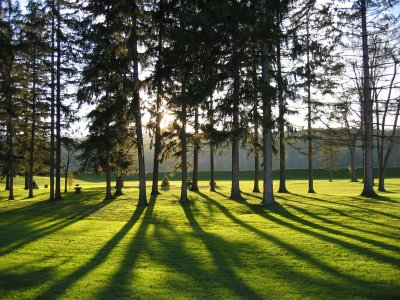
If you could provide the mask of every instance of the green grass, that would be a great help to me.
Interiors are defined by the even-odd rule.
[[[308,171],[305,169],[287,169],[286,174],[288,180],[304,180],[308,179]],[[105,182],[105,175],[100,175],[92,173],[86,173],[84,174],[77,174],[75,178],[93,182]],[[333,180],[342,179],[350,179],[350,175],[348,169],[341,169],[333,172]],[[329,178],[329,170],[315,169],[313,173],[314,178],[322,180]],[[223,181],[231,179],[231,171],[216,171],[215,176],[216,180],[221,180]],[[400,168],[388,168],[386,172],[386,178],[399,178]],[[160,181],[166,174],[170,180],[175,181],[181,180],[181,176],[180,173],[173,174],[164,172],[160,172]],[[253,180],[254,176],[254,171],[241,171],[240,176],[241,180]],[[199,173],[199,180],[208,181],[210,176],[209,172],[204,171]],[[138,174],[127,176],[127,180],[135,181],[138,180]],[[279,179],[279,170],[274,170],[273,175],[274,179]],[[356,172],[359,178],[362,178],[363,169],[357,169]],[[146,173],[146,179],[150,181],[152,180],[152,173]],[[374,172],[376,179],[378,176],[378,170],[374,168]],[[259,171],[260,178],[262,178],[263,172]],[[191,174],[189,171],[189,178],[191,178]]]
[[[83,186],[82,194],[66,193],[63,201],[49,203],[46,189],[40,188],[34,200],[26,199],[27,192],[22,189],[21,181],[17,178],[16,201],[6,201],[6,192],[0,190],[0,299],[150,299],[303,299],[307,298],[322,299],[399,299],[400,293],[400,179],[388,179],[386,183],[389,192],[380,194],[380,198],[375,200],[359,197],[362,185],[342,180],[331,182],[316,180],[315,187],[318,194],[306,194],[307,181],[288,181],[288,188],[293,194],[276,194],[277,205],[267,208],[260,207],[260,194],[253,194],[251,181],[242,182],[241,187],[246,198],[245,202],[228,201],[229,181],[218,182],[217,194],[208,192],[207,182],[200,182],[201,193],[189,192],[191,204],[183,207],[178,204],[179,182],[173,181],[171,189],[156,198],[151,198],[149,207],[136,207],[137,183],[125,181],[125,195],[110,202],[103,202],[104,184],[100,182],[75,181]],[[48,180],[39,177],[36,182],[42,187]]]

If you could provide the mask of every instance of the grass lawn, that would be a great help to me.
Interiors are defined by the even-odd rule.
[[[306,194],[307,182],[291,180],[287,185],[292,194],[276,194],[277,205],[267,208],[260,207],[260,194],[252,194],[252,181],[245,181],[240,184],[247,201],[237,202],[227,199],[230,187],[228,180],[219,182],[217,193],[209,193],[206,180],[200,183],[201,193],[188,192],[192,203],[183,207],[178,203],[179,182],[173,180],[171,190],[151,199],[148,208],[136,207],[137,182],[125,181],[125,195],[110,202],[103,202],[104,188],[101,182],[74,181],[83,187],[82,194],[66,193],[63,201],[49,202],[46,188],[39,188],[34,199],[26,199],[27,191],[22,190],[22,180],[17,179],[16,200],[9,202],[2,182],[0,194],[0,299],[150,299],[303,299],[307,298],[322,299],[381,299],[400,298],[400,179],[387,179],[388,192],[375,201],[357,196],[361,190],[361,183],[351,183],[346,180],[328,181],[315,181],[316,194]],[[47,179],[39,178],[35,181],[42,187]]]

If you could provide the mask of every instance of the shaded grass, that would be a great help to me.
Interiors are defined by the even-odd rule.
[[[301,299],[305,298],[326,299],[356,298],[367,299],[398,299],[400,292],[400,179],[387,179],[388,192],[375,200],[355,196],[361,191],[361,184],[344,180],[331,183],[316,181],[315,186],[318,194],[306,194],[306,181],[288,181],[288,188],[292,194],[276,194],[277,204],[267,208],[260,206],[260,194],[251,194],[252,182],[242,182],[241,187],[247,200],[239,202],[228,200],[230,182],[219,182],[217,193],[211,193],[205,187],[197,193],[189,192],[190,204],[182,207],[179,203],[179,182],[173,182],[170,190],[150,199],[148,208],[136,207],[137,191],[134,182],[125,181],[124,195],[112,201],[104,202],[104,184],[99,182],[78,181],[83,187],[82,194],[66,193],[62,201],[50,202],[44,189],[38,190],[35,200],[24,199],[21,185],[17,185],[16,192],[21,200],[7,201],[4,192],[0,192],[0,280],[0,299],[109,299],[140,298],[191,299],[206,298],[229,299]],[[207,186],[207,182],[201,182],[200,186]]]

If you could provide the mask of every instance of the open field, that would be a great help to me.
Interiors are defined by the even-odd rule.
[[[227,200],[230,186],[228,181],[218,182],[217,194],[209,192],[206,181],[200,182],[201,193],[188,192],[192,204],[183,207],[178,203],[179,182],[173,181],[169,191],[151,199],[148,208],[136,207],[137,182],[125,181],[125,195],[109,202],[104,202],[104,182],[76,180],[83,188],[82,194],[66,193],[63,201],[49,202],[46,188],[37,190],[35,200],[26,199],[27,191],[23,190],[21,179],[17,180],[16,201],[7,201],[3,183],[0,193],[0,299],[121,299],[125,298],[156,299],[302,299],[306,298],[323,299],[395,299],[400,297],[400,179],[387,179],[387,193],[381,193],[379,199],[373,200],[360,197],[361,183],[351,183],[346,180],[337,180],[331,183],[319,180],[314,183],[317,194],[306,194],[307,181],[290,180],[287,185],[292,194],[276,194],[277,205],[267,208],[259,206],[260,194],[252,194],[252,181],[241,182],[246,202]],[[34,178],[41,188],[48,179]]]

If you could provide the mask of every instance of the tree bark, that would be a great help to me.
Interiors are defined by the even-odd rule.
[[[9,195],[8,199],[10,200],[14,200],[14,172],[15,168],[14,163],[14,143],[13,138],[14,132],[13,128],[14,124],[13,123],[12,117],[13,116],[9,115],[8,124],[8,135],[9,133],[8,140],[8,146],[9,150],[8,155],[8,162],[9,168],[8,166],[9,172]],[[11,94],[7,96],[10,97],[9,101],[11,101]]]
[[[361,0],[360,6],[362,22],[362,41],[363,63],[363,103],[364,113],[363,117],[364,121],[364,175],[362,196],[369,197],[376,197],[373,185],[373,161],[372,157],[373,135],[373,105],[371,97],[369,66],[368,47],[367,19],[366,16],[366,0]]]
[[[115,198],[117,196],[119,196],[123,195],[122,189],[123,185],[123,179],[122,174],[117,176],[116,177],[116,190],[114,194]]]
[[[6,176],[6,181],[5,190],[8,191],[10,190],[10,178],[8,170]]]
[[[195,136],[194,142],[193,165],[193,169],[192,184],[190,190],[193,191],[197,191],[199,190],[198,185],[199,157],[199,145],[198,141],[199,127],[199,117],[198,106],[196,106],[195,109],[195,120],[194,124]]]
[[[155,133],[154,140],[155,138],[154,148],[153,169],[152,188],[151,195],[159,195],[160,193],[158,188],[159,174],[159,169],[161,150],[161,130],[160,126],[162,117],[161,112],[161,107],[162,97],[161,93],[162,89],[162,84],[161,75],[157,73],[157,88],[156,105],[156,124]],[[158,45],[158,59],[157,66],[160,70],[162,66],[163,42],[163,34],[164,30],[163,15],[164,14],[163,5],[164,2],[161,0],[159,3],[159,11],[161,15],[159,24]]]
[[[108,151],[106,161],[106,195],[104,200],[111,200],[112,198],[111,178],[111,174],[110,159],[110,154]]]
[[[240,201],[245,200],[241,195],[240,186],[240,182],[239,151],[239,145],[240,141],[239,130],[239,102],[240,100],[239,95],[240,83],[239,68],[239,64],[235,68],[234,80],[233,85],[233,97],[232,128],[233,132],[232,133],[232,169],[231,192],[230,199]]]
[[[277,47],[277,69],[278,75],[278,95],[279,115],[278,119],[279,137],[279,162],[280,166],[279,173],[279,186],[278,193],[288,193],[286,186],[286,159],[285,122],[284,116],[286,112],[286,108],[285,101],[283,95],[282,65],[281,64],[281,45],[279,40]]]
[[[135,120],[136,140],[138,156],[139,172],[139,193],[138,206],[145,206],[149,203],[147,201],[146,188],[145,163],[144,156],[143,137],[142,130],[141,109],[140,105],[139,84],[139,76],[138,57],[137,24],[137,20],[138,8],[136,2],[137,1],[133,1],[134,10],[133,11],[132,18],[131,47],[133,63],[134,79],[133,111]]]
[[[29,190],[29,170],[25,170],[24,175],[24,190]]]
[[[187,104],[184,102],[182,105],[182,116],[181,123],[182,121],[181,136],[181,142],[182,146],[181,157],[181,169],[182,175],[181,190],[181,194],[179,202],[182,204],[186,204],[189,202],[187,194],[187,183],[188,179],[187,164],[187,139],[186,132],[187,110]],[[182,88],[182,93],[184,93],[184,88]]]
[[[358,178],[357,178],[355,162],[356,157],[355,152],[355,145],[349,145],[348,148],[349,148],[350,156],[350,168],[351,178],[351,182],[358,182]]]
[[[215,168],[214,155],[215,149],[214,142],[212,136],[210,138],[210,191],[216,192],[215,191],[216,186],[215,179]],[[214,128],[214,115],[212,98],[210,99],[209,110],[209,119],[211,130],[215,129]]]
[[[272,163],[272,148],[273,144],[272,133],[272,99],[270,91],[270,62],[271,60],[268,47],[268,44],[265,35],[262,40],[261,56],[262,78],[262,99],[263,121],[263,155],[264,173],[263,184],[264,188],[263,193],[262,205],[266,206],[274,203],[275,202],[273,190]],[[266,0],[260,0],[260,7],[262,15],[262,22],[265,28],[269,16],[267,16]]]
[[[260,169],[259,158],[259,150],[260,150],[258,145],[259,143],[259,132],[258,111],[258,99],[256,98],[255,100],[253,112],[254,124],[254,143],[253,147],[255,152],[254,163],[255,170],[254,173],[254,179],[253,192],[256,193],[260,193],[259,184],[259,173]]]
[[[51,108],[50,119],[51,125],[50,132],[50,146],[49,169],[49,173],[50,181],[49,188],[50,186],[49,193],[50,193],[49,198],[51,202],[55,200],[54,192],[55,188],[54,176],[55,146],[55,0],[53,0],[51,8],[52,9],[51,30]]]
[[[310,57],[309,26],[307,20],[306,36],[307,58],[306,64],[307,64],[306,68],[307,76],[307,107],[308,111],[307,116],[307,129],[308,151],[308,193],[315,193],[314,187],[313,185],[314,181],[313,176],[313,148],[312,125],[312,114],[311,91],[311,80],[310,61]]]
[[[60,4],[60,0],[58,0],[57,3],[57,56],[57,62],[56,85],[57,85],[56,92],[56,142],[55,169],[55,200],[62,200],[61,191],[61,27]]]
[[[34,56],[33,60],[34,64],[33,65],[33,76],[32,97],[32,121],[31,134],[30,149],[29,170],[29,193],[28,198],[32,198],[34,197],[33,192],[33,179],[34,157],[35,142],[36,122],[36,59]]]

